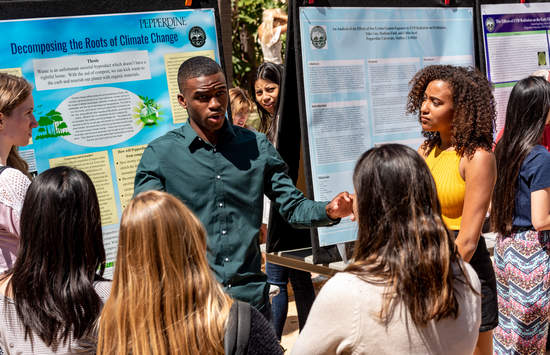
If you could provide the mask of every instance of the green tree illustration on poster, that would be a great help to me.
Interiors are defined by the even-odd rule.
[[[70,135],[71,134],[68,130],[68,126],[63,120],[61,113],[55,110],[50,110],[49,112],[39,118],[38,123],[39,127],[38,131],[39,133],[36,137],[36,139],[54,138],[54,137]]]

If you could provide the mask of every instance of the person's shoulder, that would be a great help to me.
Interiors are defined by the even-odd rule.
[[[358,297],[359,294],[374,293],[378,286],[365,281],[355,274],[347,272],[339,272],[326,282],[326,283],[321,290],[320,295],[323,294],[325,301],[340,303],[345,300],[351,301]]]
[[[264,139],[265,138],[265,134],[264,134],[252,129],[233,125],[232,128],[235,134],[235,136],[244,138],[255,139],[261,139],[263,135]]]
[[[251,314],[251,324],[259,324],[263,325],[265,322],[265,324],[269,324],[269,323],[262,314],[262,313],[252,306],[248,304],[246,305],[249,305]],[[261,326],[258,327],[262,328]]]
[[[495,161],[495,156],[493,152],[493,151],[483,148],[476,148],[473,155],[472,156],[464,155],[463,158],[465,158],[467,162],[475,164],[484,164],[490,162]]]
[[[258,310],[251,306],[250,307],[251,312],[250,325],[250,333],[247,354],[264,354],[283,355],[283,352],[276,335],[272,326]]]
[[[20,212],[22,205],[27,190],[31,183],[30,179],[27,176],[17,169],[9,167],[0,173],[0,202],[13,208]]]
[[[149,143],[149,146],[153,147],[157,147],[172,144],[172,143],[180,140],[185,138],[185,136],[183,132],[183,126],[182,126],[167,132]]]
[[[93,286],[97,294],[102,300],[104,302],[107,300],[110,294],[112,285],[112,281],[106,280],[102,280],[104,281],[96,281]]]
[[[477,148],[472,156],[463,155],[461,159],[461,167],[463,165],[465,170],[473,172],[478,172],[484,174],[488,174],[492,175],[496,174],[496,161],[494,153],[490,150],[482,148]]]
[[[536,161],[542,163],[546,163],[550,162],[550,153],[544,146],[540,145],[535,145],[529,153],[526,158],[526,161]]]
[[[8,167],[1,173],[0,174],[0,178],[5,178],[11,180],[24,182],[30,184],[30,180],[27,175],[26,175],[18,169],[10,167]]]
[[[232,126],[233,130],[235,134],[235,138],[234,142],[238,144],[254,144],[261,148],[259,149],[263,151],[267,146],[267,144],[271,144],[267,138],[265,134],[245,128],[237,126]]]
[[[537,176],[546,181],[550,172],[550,152],[548,152],[544,146],[540,145],[535,145],[527,155],[523,161],[521,166],[520,175],[527,177],[528,176]]]
[[[432,147],[431,149],[427,141],[424,141],[418,148],[417,150],[418,154],[422,156],[425,160],[427,158],[430,153],[433,149]]]
[[[325,285],[336,286],[341,286],[343,285],[356,283],[359,279],[358,276],[352,273],[346,272],[339,272],[329,279]]]

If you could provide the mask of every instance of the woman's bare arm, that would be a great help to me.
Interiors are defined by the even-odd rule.
[[[475,252],[485,217],[490,203],[493,190],[496,180],[496,162],[493,153],[479,148],[471,159],[465,157],[461,160],[466,188],[460,230],[456,242],[460,254],[465,261],[469,261]]]
[[[541,190],[533,191],[531,194],[531,222],[535,230],[539,231],[546,230],[550,230],[550,187]]]

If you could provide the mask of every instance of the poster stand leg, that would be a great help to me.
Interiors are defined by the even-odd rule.
[[[339,253],[344,263],[348,265],[349,261],[347,257],[346,248],[346,244],[344,243],[337,243],[336,245]]]

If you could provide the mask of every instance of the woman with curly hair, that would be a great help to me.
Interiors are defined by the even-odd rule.
[[[547,336],[550,311],[548,274],[550,273],[550,257],[548,251],[550,244],[550,154],[541,143],[545,127],[549,121],[550,105],[550,85],[545,78],[529,77],[518,82],[511,92],[507,107],[505,127],[502,138],[496,146],[495,152],[498,170],[498,176],[492,201],[491,222],[493,229],[498,233],[495,250],[495,262],[499,300],[499,324],[495,331],[494,342],[496,354],[508,354],[512,353],[527,354],[544,353]]]
[[[485,241],[481,236],[481,230],[489,206],[496,177],[496,164],[492,149],[493,126],[496,114],[494,101],[490,84],[482,73],[475,69],[445,65],[434,65],[425,67],[417,73],[411,81],[411,89],[408,96],[407,112],[418,115],[426,139],[418,151],[425,160],[434,178],[441,204],[443,218],[447,227],[455,233],[457,250],[464,260],[470,263],[479,276],[482,288],[482,320],[475,354],[492,354],[492,330],[498,325],[498,312],[495,275]]]

